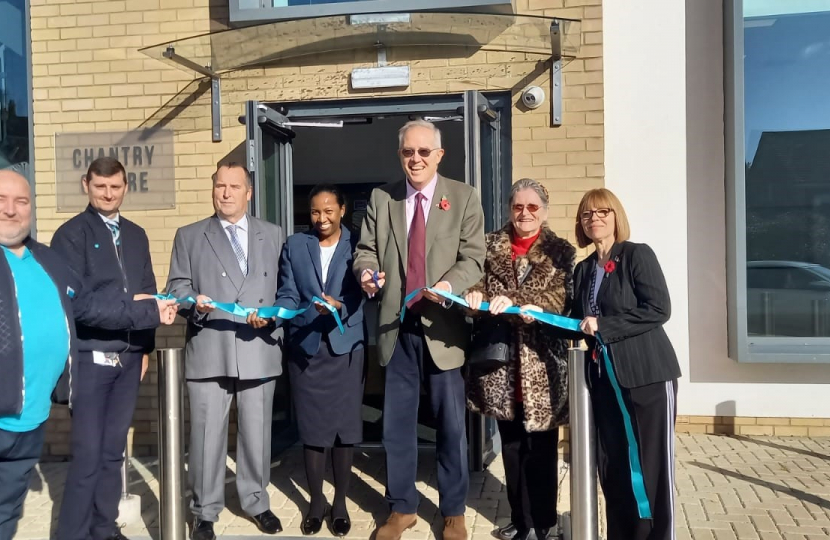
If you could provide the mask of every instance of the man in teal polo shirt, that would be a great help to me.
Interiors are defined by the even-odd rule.
[[[62,294],[72,296],[74,292],[61,276],[60,261],[49,249],[29,239],[31,224],[31,194],[28,181],[16,172],[0,170],[0,243],[3,255],[0,261],[0,374],[0,446],[0,540],[10,539],[14,536],[31,473],[41,454],[44,438],[43,424],[49,416],[52,392],[70,357],[70,340],[74,330],[69,326],[73,315],[65,310],[68,302],[61,299]]]

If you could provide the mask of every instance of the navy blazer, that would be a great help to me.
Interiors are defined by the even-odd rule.
[[[295,233],[287,239],[281,253],[276,305],[289,309],[299,309],[309,305],[313,296],[321,297],[322,292],[340,301],[342,306],[339,312],[345,331],[341,336],[333,315],[320,313],[313,307],[295,318],[285,322],[288,330],[288,346],[295,351],[300,349],[308,356],[316,355],[320,347],[323,335],[327,335],[333,352],[339,356],[364,346],[366,341],[364,323],[362,290],[352,271],[355,238],[353,239],[348,229],[341,224],[341,236],[330,264],[325,286],[322,279],[322,267],[319,240],[314,231]]]
[[[84,211],[69,220],[58,228],[50,245],[82,280],[85,293],[108,299],[109,307],[125,312],[128,324],[114,330],[107,326],[90,325],[84,318],[75,317],[80,351],[121,352],[125,351],[149,353],[155,346],[155,329],[160,323],[158,308],[155,300],[133,301],[133,296],[138,293],[153,294],[157,292],[150,253],[148,237],[143,229],[123,216],[119,216],[123,265],[119,261],[110,230],[93,207],[89,205]]]
[[[621,386],[627,388],[638,387],[653,383],[669,381],[681,377],[681,372],[675,352],[662,325],[669,320],[671,309],[669,293],[665,278],[654,252],[649,246],[626,241],[612,246],[609,260],[615,263],[614,271],[606,275],[599,287],[598,304],[601,316],[597,319],[599,333],[611,352],[611,360]],[[581,319],[592,313],[588,307],[592,276],[597,259],[595,252],[577,265],[574,273],[575,299],[571,317]]]

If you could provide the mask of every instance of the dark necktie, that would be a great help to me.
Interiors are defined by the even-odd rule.
[[[409,233],[407,269],[406,276],[406,292],[407,296],[413,291],[426,287],[425,232],[426,226],[422,202],[427,198],[419,192],[415,197],[415,207]],[[408,302],[406,308],[410,308],[422,298],[421,293]]]

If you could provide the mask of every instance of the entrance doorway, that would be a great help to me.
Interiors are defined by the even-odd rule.
[[[250,101],[246,109],[247,159],[253,182],[252,214],[280,225],[288,234],[309,229],[308,194],[313,186],[320,183],[336,184],[344,193],[348,207],[343,223],[358,235],[371,189],[402,177],[403,173],[397,155],[398,129],[411,119],[422,118],[436,123],[442,133],[442,146],[447,150],[438,170],[443,176],[474,185],[479,192],[485,212],[485,226],[488,231],[500,227],[504,219],[502,202],[510,187],[510,95],[503,93],[485,95],[471,90],[462,95],[434,96],[400,99],[380,99],[268,104]],[[363,404],[364,446],[379,446],[381,442],[384,375],[375,355],[376,305],[369,300],[364,308],[368,331],[367,372]],[[495,422],[471,413],[468,419],[471,470],[481,470],[500,451]],[[294,444],[297,438],[287,377],[280,377],[275,398],[273,435],[275,452]],[[424,445],[435,444],[435,423],[425,399],[419,410],[419,442]]]

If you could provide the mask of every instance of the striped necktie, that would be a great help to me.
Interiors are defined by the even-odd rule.
[[[236,232],[238,226],[231,224],[226,227],[230,234],[230,239],[232,247],[243,275],[247,276],[248,266],[245,254]]]
[[[120,246],[120,223],[113,221],[107,221],[106,224],[110,230],[113,237],[114,243],[116,247]]]

